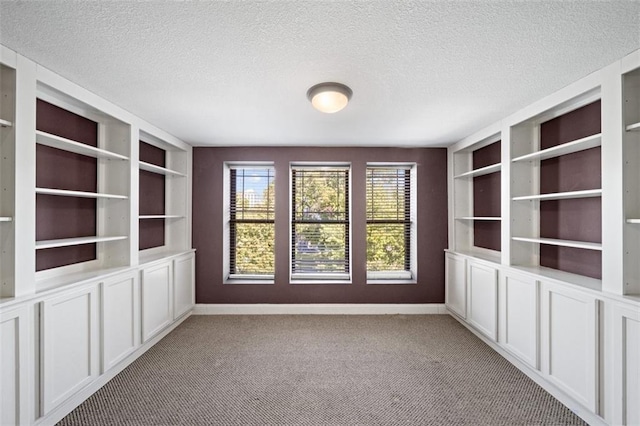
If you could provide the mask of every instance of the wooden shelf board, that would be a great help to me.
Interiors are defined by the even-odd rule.
[[[563,283],[568,283],[580,287],[600,292],[602,289],[602,280],[580,275],[542,266],[533,266],[513,265],[512,268],[516,270],[533,274],[562,282]]]
[[[139,219],[178,219],[184,218],[184,216],[178,215],[141,215],[140,214]]]
[[[631,219],[627,219],[627,223],[632,224],[640,224],[640,219],[630,218]]]
[[[10,222],[14,219],[11,217],[0,216],[0,222]]]
[[[10,121],[2,119],[0,119],[0,127],[12,127],[13,125],[14,124]]]
[[[79,191],[65,190],[45,188],[36,188],[36,193],[39,194],[49,195],[66,196],[72,197],[91,198],[118,199],[128,199],[127,196],[112,194],[87,192]]]
[[[461,174],[454,177],[455,179],[464,178],[475,177],[497,172],[501,170],[501,163],[494,164],[467,172]]]
[[[631,125],[626,126],[626,131],[640,131],[640,122],[636,122],[638,123],[629,124]]]
[[[185,177],[186,175],[182,173],[169,169],[159,166],[144,162],[140,161],[139,164],[139,168],[142,170],[165,175]]]
[[[552,158],[577,152],[596,147],[601,145],[601,135],[599,132],[598,134],[590,136],[559,145],[539,151],[524,155],[513,159],[512,162],[542,160]]]
[[[112,241],[127,239],[127,236],[113,236],[109,237],[88,237],[70,238],[64,239],[48,240],[36,241],[36,250],[43,249],[60,247],[71,246],[94,243]]]
[[[129,158],[125,156],[105,150],[94,147],[71,140],[40,131],[36,131],[36,141],[38,144],[47,146],[95,158],[102,158],[120,160],[128,160]]]
[[[587,198],[600,197],[602,193],[602,189],[592,189],[594,190],[571,191],[569,192],[553,193],[513,197],[512,200],[515,201],[542,200],[551,200],[568,199]]]
[[[466,216],[468,217],[458,217],[454,218],[457,220],[480,221],[500,221],[503,219],[500,217],[470,217]]]
[[[550,245],[593,250],[602,251],[602,244],[598,243],[578,241],[556,239],[546,238],[539,238],[517,237],[512,237],[512,240],[517,241],[527,242]]]

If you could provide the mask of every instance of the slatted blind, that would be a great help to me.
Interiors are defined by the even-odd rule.
[[[411,271],[411,234],[412,230],[411,213],[411,167],[368,167],[366,173],[366,206],[367,228],[367,272],[378,272]]]
[[[291,243],[292,273],[302,277],[306,274],[317,278],[342,276],[350,271],[349,258],[349,169],[345,167],[293,167],[292,172],[292,185],[291,192],[292,206],[291,231],[292,239]]]
[[[230,275],[240,275],[261,276],[274,274],[274,246],[275,236],[274,213],[274,192],[275,172],[273,168],[238,168],[230,168],[230,208],[229,229],[230,249],[229,258],[230,262],[229,269]]]

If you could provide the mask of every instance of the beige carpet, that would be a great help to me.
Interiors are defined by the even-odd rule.
[[[406,424],[413,425],[569,425],[585,423],[448,315],[395,316],[192,316],[59,423],[63,425],[246,425],[258,424],[335,425],[351,424],[374,425]]]

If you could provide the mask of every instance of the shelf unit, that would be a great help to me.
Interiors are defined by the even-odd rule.
[[[0,204],[0,297],[11,296],[15,294],[15,227],[13,220],[15,213],[15,148],[16,134],[14,125],[16,108],[16,69],[4,63],[0,63]]]
[[[187,231],[186,210],[186,202],[184,195],[187,191],[187,170],[188,164],[186,152],[150,134],[141,133],[139,144],[139,229],[138,249],[148,257],[157,252],[172,252],[185,246],[185,235]]]
[[[501,246],[501,171],[502,167],[501,156],[501,144],[499,135],[495,134],[472,143],[453,153],[453,191],[455,195],[453,232],[454,236],[454,246],[460,251],[481,253],[486,258],[499,258]]]
[[[624,225],[623,238],[624,265],[623,278],[624,283],[623,290],[624,294],[640,295],[640,239],[640,66],[622,75],[623,97],[623,151],[624,165],[623,169],[624,195],[624,213],[626,220]]]
[[[581,274],[598,281],[602,276],[602,215],[601,150],[602,138],[599,90],[595,89],[524,121],[510,128],[511,152],[511,238],[510,265],[556,269],[561,273]]]
[[[130,210],[129,197],[130,188],[129,147],[130,129],[126,124],[70,97],[44,86],[39,86],[36,114],[36,244],[36,270],[40,274],[51,275],[89,269],[129,265],[131,251],[127,240],[130,231],[129,222],[112,218],[128,219]]]

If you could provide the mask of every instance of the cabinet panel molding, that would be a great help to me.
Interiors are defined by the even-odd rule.
[[[194,281],[195,271],[195,258],[193,254],[192,254],[175,259],[173,267],[174,273],[174,279],[173,283],[174,293],[174,309],[173,316],[174,320],[181,316],[193,308],[195,301]]]
[[[41,345],[41,367],[42,371],[41,398],[42,415],[46,414],[82,388],[92,382],[98,375],[99,346],[98,309],[97,301],[98,291],[98,283],[79,290],[40,302],[42,306],[41,327],[42,338]]]
[[[172,302],[172,262],[170,261],[141,270],[141,290],[142,322],[142,340],[144,343],[172,322],[173,317]]]
[[[542,370],[547,379],[595,413],[598,413],[599,360],[598,335],[599,301],[594,297],[587,294],[544,282],[543,286],[542,313],[541,323],[542,329]]]
[[[445,280],[446,284],[445,293],[445,301],[447,308],[462,318],[466,319],[466,259],[447,253],[446,256],[446,275]]]
[[[539,358],[538,354],[539,344],[539,318],[538,311],[539,307],[538,286],[538,281],[532,278],[506,272],[502,277],[500,290],[501,306],[500,312],[501,324],[500,339],[505,348],[535,369],[539,369]]]
[[[27,370],[29,330],[28,321],[28,310],[25,306],[0,314],[0,357],[1,361],[0,366],[0,425],[29,424],[29,401],[28,370]]]
[[[140,345],[140,310],[138,276],[134,271],[126,274],[109,279],[102,284],[102,373],[108,370],[135,350]]]
[[[492,340],[496,342],[498,336],[497,305],[497,283],[498,273],[497,269],[467,261],[468,269],[467,276],[468,278],[467,283],[469,299],[467,319],[469,323]]]
[[[616,305],[613,308],[614,324],[613,328],[614,340],[614,381],[615,385],[614,392],[614,423],[624,425],[640,425],[640,376],[640,310],[636,307]]]

